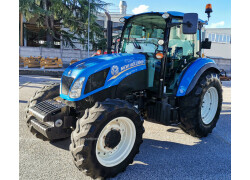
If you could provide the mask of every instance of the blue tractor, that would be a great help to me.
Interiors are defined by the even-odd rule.
[[[201,49],[210,47],[212,43],[207,40],[201,42],[201,29],[207,22],[199,19],[196,13],[183,13],[171,11],[167,12],[152,12],[139,14],[128,17],[120,18],[124,23],[117,54],[107,54],[84,59],[69,66],[63,73],[60,84],[47,85],[37,91],[30,101],[26,113],[27,124],[31,132],[39,138],[50,140],[61,139],[71,136],[70,150],[73,156],[73,161],[80,171],[94,178],[100,177],[104,178],[113,177],[125,170],[128,165],[133,162],[134,157],[139,152],[139,148],[143,140],[142,136],[144,132],[143,124],[144,120],[169,126],[178,124],[187,134],[198,137],[204,137],[211,133],[219,118],[222,104],[222,87],[219,78],[220,70],[212,59],[202,58]]]

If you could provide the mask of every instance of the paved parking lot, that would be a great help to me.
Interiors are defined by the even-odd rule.
[[[144,136],[144,141],[140,148],[140,152],[136,157],[133,163],[129,166],[125,172],[118,175],[115,179],[193,179],[231,179],[231,82],[223,82],[223,107],[220,118],[212,134],[205,138],[200,139],[192,137],[186,134],[179,127],[168,127],[148,122],[144,122],[145,131]],[[64,140],[51,143],[42,141],[32,136],[27,127],[24,118],[24,109],[28,101],[35,91],[50,81],[59,82],[60,78],[55,78],[43,76],[23,76],[19,76],[19,117],[20,121],[19,126],[19,169],[20,167],[19,175],[21,180],[31,180],[50,179],[48,180],[65,179],[70,180],[91,179],[79,171],[74,165],[69,150],[70,138]]]

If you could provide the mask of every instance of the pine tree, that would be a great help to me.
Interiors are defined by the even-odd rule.
[[[86,47],[87,42],[88,16],[89,0],[20,0],[19,6],[19,10],[25,17],[28,21],[33,17],[37,17],[36,25],[43,29],[46,34],[47,47],[54,47],[54,41],[62,41],[64,45],[74,47],[74,42],[77,41],[84,45]],[[105,9],[104,8],[108,4],[101,0],[91,0],[90,9],[90,41],[93,45],[93,49],[103,48],[104,43],[104,36],[103,29],[96,21],[98,12]],[[54,28],[59,26],[62,27],[58,29]]]

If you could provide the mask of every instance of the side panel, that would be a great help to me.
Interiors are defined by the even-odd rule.
[[[116,96],[117,97],[122,99],[126,97],[125,96],[132,92],[146,89],[147,87],[147,70],[142,70],[137,72],[132,74],[133,75],[128,76],[125,78],[117,85]]]
[[[218,67],[212,59],[204,58],[199,58],[189,66],[187,70],[185,71],[183,76],[182,77],[179,82],[178,90],[177,91],[176,96],[182,96],[186,95],[192,90],[199,78],[202,74],[205,71],[210,68],[216,69],[219,73],[220,72]]]

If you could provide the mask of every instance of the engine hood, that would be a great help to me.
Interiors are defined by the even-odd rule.
[[[64,71],[63,75],[75,78],[81,77],[90,71],[91,71],[91,75],[92,74],[101,70],[112,66],[113,65],[123,65],[124,63],[128,63],[132,62],[136,60],[145,60],[145,55],[141,54],[124,54],[119,53],[121,54],[111,54],[96,56],[79,61],[71,65]]]
[[[110,68],[109,72],[106,79],[104,87],[98,89],[92,92],[87,94],[83,94],[80,98],[76,99],[72,99],[67,95],[60,94],[61,97],[65,99],[74,101],[82,99],[94,93],[106,88],[119,84],[120,81],[127,76],[131,74],[141,70],[146,69],[146,59],[145,55],[141,54],[134,54],[122,53],[118,54],[110,54],[97,56],[85,59],[75,63],[71,65],[64,71],[63,76],[66,76],[74,78],[74,80],[72,84],[78,79],[81,77],[85,77],[85,81],[83,85],[84,89],[89,76],[95,73],[105,69]]]

